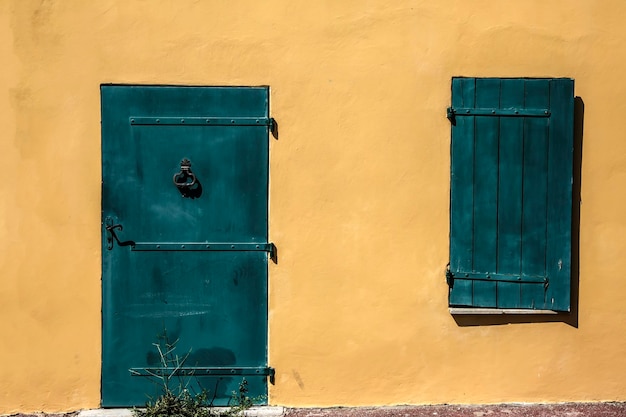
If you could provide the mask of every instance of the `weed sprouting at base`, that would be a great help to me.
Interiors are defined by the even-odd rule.
[[[177,371],[184,366],[186,360],[191,352],[181,357],[175,353],[176,345],[178,341],[170,342],[166,330],[162,335],[158,335],[158,342],[153,344],[158,353],[161,366],[166,372],[154,373],[146,369],[150,379],[160,388],[161,394],[153,401],[148,401],[145,408],[133,408],[134,417],[217,417],[240,416],[247,409],[253,406],[255,401],[260,401],[264,398],[248,398],[248,383],[244,377],[240,383],[237,391],[233,391],[227,407],[218,409],[213,406],[209,391],[203,388],[197,393],[189,392],[190,382],[196,378],[192,375],[179,375]]]

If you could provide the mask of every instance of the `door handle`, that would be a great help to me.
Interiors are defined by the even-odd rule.
[[[180,189],[185,188],[191,188],[196,185],[197,180],[196,177],[191,170],[191,163],[189,159],[185,158],[180,162],[180,167],[181,171],[173,176],[173,181],[176,186]]]

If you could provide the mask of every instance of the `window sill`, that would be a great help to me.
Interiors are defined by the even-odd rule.
[[[554,315],[559,313],[553,310],[543,310],[521,309],[508,309],[486,308],[450,307],[449,310],[450,314],[455,315],[547,315],[545,314]]]

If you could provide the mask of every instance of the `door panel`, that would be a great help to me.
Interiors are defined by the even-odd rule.
[[[251,396],[266,395],[267,351],[267,243],[268,135],[268,88],[102,86],[103,208],[103,336],[102,406],[144,405],[148,398],[159,394],[146,374],[160,368],[159,357],[153,343],[166,332],[170,341],[178,340],[175,352],[182,357],[188,355],[184,367],[193,372],[191,389],[207,388],[216,405],[225,405],[245,373]],[[224,376],[204,376],[216,373],[228,373]]]

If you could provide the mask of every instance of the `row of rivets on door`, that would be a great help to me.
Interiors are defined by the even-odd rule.
[[[132,242],[131,250],[134,251],[261,251],[268,252],[271,254],[275,253],[275,246],[271,243],[210,243],[182,242],[178,243],[172,242],[165,243],[149,242]]]
[[[186,247],[186,245],[182,244],[184,245],[180,245],[180,248],[185,249]],[[235,245],[231,245],[230,247],[231,249],[235,249],[236,247]],[[256,249],[260,249],[261,248],[260,245],[255,245]],[[210,249],[211,247],[211,245],[206,245],[205,248]],[[156,248],[159,249],[161,248],[161,245],[156,245]]]
[[[129,122],[133,125],[153,125],[157,124],[168,125],[181,125],[185,124],[196,125],[240,125],[251,126],[256,125],[263,126],[267,126],[271,124],[270,118],[222,118],[216,117],[212,118],[198,117],[185,118],[167,117],[158,118],[146,117],[132,117]]]
[[[256,368],[219,368],[197,367],[192,367],[190,368],[179,368],[175,369],[169,368],[133,368],[129,369],[131,376],[177,375],[213,375],[217,376],[234,375],[259,375],[272,376],[275,374],[275,370],[270,367]]]
[[[185,119],[180,119],[180,123],[183,124],[185,123]],[[212,122],[211,121],[210,119],[206,119],[206,123],[208,124]],[[157,124],[161,122],[160,119],[156,119],[155,121]],[[232,124],[236,124],[236,122],[235,120],[231,120],[230,123]],[[135,119],[131,119],[131,123],[135,123]],[[256,122],[257,124],[261,122],[257,118]]]

